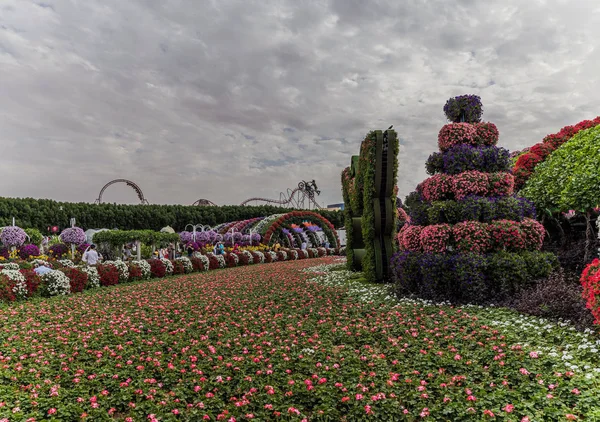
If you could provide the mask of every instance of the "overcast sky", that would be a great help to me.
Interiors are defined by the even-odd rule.
[[[50,198],[58,200],[93,202],[102,186],[114,178],[128,178],[139,184],[149,202],[189,204],[202,197],[220,204],[237,204],[251,196],[279,198],[279,193],[305,179],[315,179],[321,189],[320,204],[341,202],[340,174],[368,131],[394,125],[401,139],[399,186],[402,199],[425,177],[424,161],[437,147],[437,133],[445,121],[442,109],[447,97],[468,93],[481,95],[484,106],[484,119],[498,124],[501,145],[512,150],[532,145],[563,126],[600,115],[600,3],[596,0],[394,0],[378,1],[356,0],[307,1],[297,0],[0,0],[0,196]],[[109,202],[136,203],[135,193],[125,186],[112,185],[102,198]]]

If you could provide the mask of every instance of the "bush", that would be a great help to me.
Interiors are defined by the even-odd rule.
[[[193,267],[193,271],[196,272],[206,271],[203,264],[203,261],[199,258],[194,256],[190,258]]]
[[[86,288],[88,281],[88,275],[84,272],[77,268],[64,268],[60,270],[69,278],[70,282],[70,289],[71,293],[81,292]]]
[[[492,302],[497,303],[510,297],[539,277],[545,277],[558,266],[554,254],[540,252],[518,253],[499,252],[485,255],[473,253],[429,253],[402,251],[392,255],[391,264],[394,281],[394,290],[398,296],[415,295],[427,300],[478,303]]]
[[[39,256],[40,254],[39,248],[34,244],[25,244],[19,248],[19,252],[18,252],[21,259],[27,260],[31,256]]]
[[[20,271],[25,278],[25,282],[27,286],[28,296],[33,296],[37,293],[41,283],[42,283],[42,280],[36,272],[32,269],[21,269]]]
[[[149,265],[150,263],[151,274],[153,278],[161,278],[165,277],[166,271],[166,267],[162,260],[158,259],[152,259],[148,260]]]
[[[12,302],[16,300],[16,296],[12,289],[16,286],[16,282],[5,275],[0,273],[0,301],[5,302]]]
[[[459,122],[463,120],[468,123],[475,123],[480,121],[483,111],[483,107],[480,96],[474,95],[462,95],[448,99],[443,109],[448,120],[452,122]]]
[[[233,252],[229,253],[228,252],[225,256],[226,263],[228,268],[236,267],[240,261],[240,259],[239,255]],[[247,264],[240,263],[240,265],[245,265]]]
[[[510,153],[506,149],[493,146],[475,146],[462,144],[454,146],[443,152],[435,152],[430,155],[426,163],[426,169],[428,174],[433,175],[439,173],[454,175],[467,171],[476,170],[489,173],[498,172],[504,172],[510,170]]]
[[[583,297],[586,302],[586,306],[591,312],[594,318],[594,324],[600,324],[600,261],[597,257],[583,271],[580,281],[583,288]]]
[[[441,223],[454,224],[466,221],[490,222],[494,220],[504,219],[516,221],[521,221],[525,218],[535,218],[536,212],[535,208],[532,202],[525,199],[512,196],[506,197],[492,197],[468,196],[459,201],[452,200],[432,202],[430,206],[427,210],[427,216],[428,224],[443,224]]]
[[[119,283],[119,271],[114,265],[108,264],[98,264],[96,268],[97,268],[98,274],[100,278],[100,285],[104,287],[107,286],[115,285]]]
[[[143,275],[142,270],[139,266],[132,263],[128,263],[128,271],[129,281],[134,281],[141,280],[143,279]]]
[[[544,279],[540,280],[534,285],[517,293],[513,300],[509,301],[508,305],[521,313],[545,318],[569,320],[580,329],[588,328],[593,325],[594,318],[586,306],[586,301],[582,298],[583,290],[576,277],[568,274],[561,270],[557,270]]]
[[[66,254],[70,251],[69,250],[68,246],[62,243],[58,243],[51,246],[50,245],[49,252],[50,256],[56,259],[60,259]]]
[[[173,265],[173,270],[172,274],[177,275],[185,274],[185,269],[184,265],[181,261],[177,260],[173,260],[175,261],[172,261]]]

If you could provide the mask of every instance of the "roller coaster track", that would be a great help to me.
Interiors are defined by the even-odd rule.
[[[292,208],[305,208],[307,204],[309,208],[320,209],[324,208],[315,200],[315,194],[319,195],[321,191],[317,191],[315,182],[309,183],[303,182],[299,183],[297,188],[287,190],[287,194],[282,192],[280,194],[280,200],[259,197],[255,197],[247,199],[240,204],[242,206],[247,205],[252,202],[262,202],[280,205],[288,205]]]

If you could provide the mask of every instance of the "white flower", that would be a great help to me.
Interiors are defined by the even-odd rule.
[[[68,277],[62,272],[57,270],[53,270],[41,276],[44,282],[45,281],[47,285],[48,293],[52,296],[62,295],[66,295],[70,294],[70,281]]]
[[[185,273],[189,273],[193,272],[193,265],[191,261],[188,257],[179,257],[174,260],[180,262],[183,264],[183,265]]]
[[[9,262],[9,263],[2,264],[3,270],[14,270],[18,271],[20,268],[20,267],[17,263],[13,263]]]
[[[247,257],[248,263],[248,265],[255,263],[252,255],[249,251],[245,250],[241,252],[243,253],[242,254]]]
[[[58,260],[58,263],[62,265],[64,267],[70,268],[74,268],[77,266],[71,260],[67,259],[61,259],[63,260]]]
[[[18,264],[12,264],[17,266],[17,269],[11,269],[7,269],[8,265],[4,265],[4,269],[0,271],[0,273],[16,283],[12,290],[15,295],[20,299],[23,299],[27,297],[28,293],[25,276],[18,270],[19,267]]]
[[[172,275],[173,273],[173,266],[172,262],[168,259],[164,258],[160,258],[160,261],[165,265],[166,271],[166,275]]]
[[[265,261],[265,256],[262,252],[258,251],[256,251],[252,253],[254,254],[252,255],[256,255],[258,258],[258,263],[264,263]]]
[[[128,264],[121,260],[117,260],[113,261],[105,261],[104,264],[107,265],[112,265],[117,268],[117,269],[119,273],[119,283],[124,283],[128,281],[129,281],[129,269],[127,265]]]
[[[151,267],[149,263],[145,260],[136,260],[132,261],[132,265],[134,265],[140,269],[142,274],[142,279],[146,280],[151,278]]]
[[[88,266],[83,266],[79,269],[88,275],[88,288],[96,288],[100,287],[100,277],[99,275],[96,267]]]

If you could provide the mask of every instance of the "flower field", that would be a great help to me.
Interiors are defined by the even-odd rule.
[[[194,420],[244,421],[249,420],[349,420],[495,420],[526,421],[600,420],[598,340],[590,334],[494,308],[437,306],[427,302],[399,301],[389,296],[385,286],[361,283],[358,275],[341,270],[336,257],[283,262],[271,265],[247,266],[114,286],[74,295],[11,303],[0,308],[0,421],[84,420],[159,421]]]

